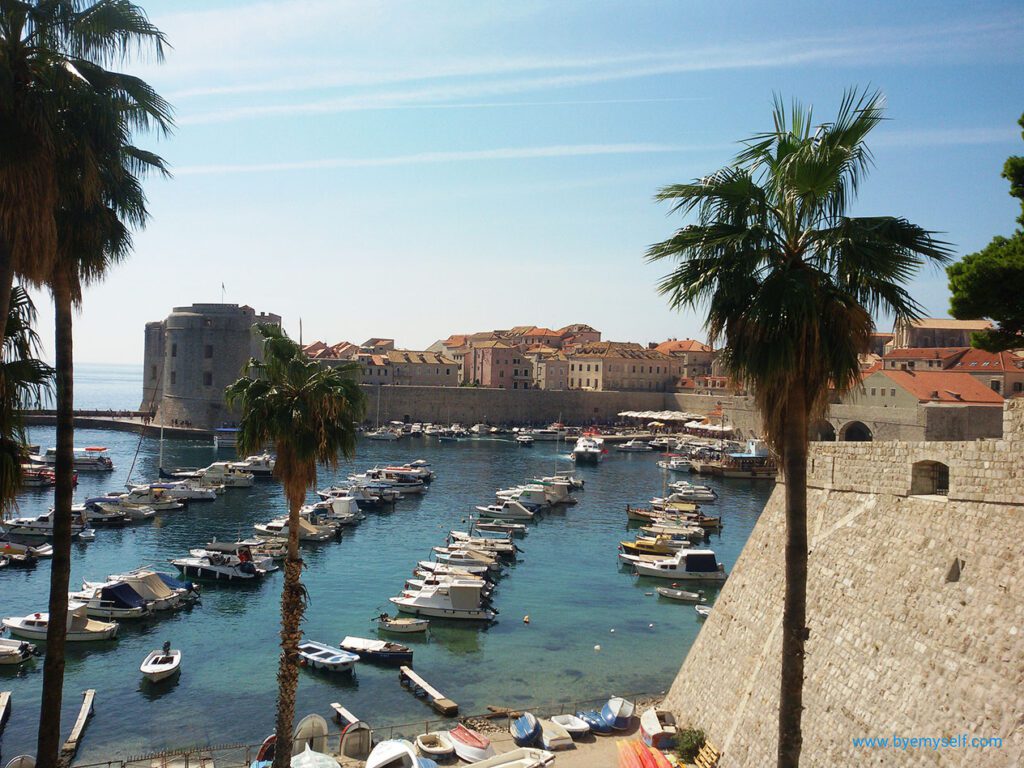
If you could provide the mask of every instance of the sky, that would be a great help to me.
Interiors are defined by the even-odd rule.
[[[453,333],[535,324],[553,328],[588,322],[611,340],[647,341],[704,336],[699,313],[671,311],[654,286],[670,265],[645,263],[645,249],[687,222],[652,200],[659,187],[700,177],[729,163],[745,138],[769,129],[774,95],[812,105],[817,121],[829,120],[846,88],[879,88],[886,96],[888,120],[869,137],[876,164],[851,211],[855,215],[898,215],[940,233],[961,256],[1012,230],[1019,210],[999,172],[1007,156],[1024,153],[1017,121],[1024,107],[1024,5],[1011,2],[796,2],[537,0],[140,0],[171,45],[163,62],[138,58],[120,67],[148,79],[174,106],[177,126],[171,136],[136,139],[168,160],[174,178],[146,182],[151,221],[135,238],[134,255],[86,293],[74,337],[78,362],[142,363],[144,322],[163,319],[175,306],[224,300],[280,314],[290,335],[331,343],[389,336],[401,347],[418,350]],[[912,282],[912,293],[933,316],[947,315],[948,294],[944,272],[927,268]],[[41,334],[49,342],[53,318],[47,294],[37,293]]]

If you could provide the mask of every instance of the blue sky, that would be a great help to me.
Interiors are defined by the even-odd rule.
[[[1016,122],[1024,107],[1024,8],[1017,2],[723,2],[477,1],[141,0],[173,46],[163,64],[145,61],[132,66],[175,104],[178,128],[170,138],[144,140],[171,163],[175,179],[147,183],[153,222],[137,236],[135,256],[87,293],[75,338],[79,361],[141,363],[143,326],[178,306],[222,297],[283,315],[289,333],[331,341],[393,336],[401,347],[420,348],[450,333],[534,323],[551,327],[586,321],[616,340],[646,341],[701,336],[701,316],[669,311],[653,287],[668,265],[645,265],[642,253],[682,223],[651,200],[658,187],[703,175],[729,162],[742,138],[769,128],[773,93],[814,105],[816,118],[828,120],[847,86],[873,86],[886,93],[889,119],[870,140],[877,166],[865,184],[853,213],[899,215],[940,232],[964,254],[1013,229],[1017,208],[998,172],[1007,155],[1024,152]],[[914,282],[913,293],[933,315],[947,313],[945,275],[929,270]],[[52,314],[39,295],[42,332],[48,337]]]

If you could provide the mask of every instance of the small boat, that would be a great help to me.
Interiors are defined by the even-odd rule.
[[[573,739],[577,739],[589,733],[591,729],[587,722],[575,715],[569,714],[564,714],[551,717],[551,721],[559,725],[566,730]]]
[[[657,587],[656,590],[659,595],[670,599],[688,603],[705,603],[706,599],[701,591],[695,592],[665,587]]]
[[[0,638],[0,666],[21,664],[36,655],[36,648],[33,644],[23,641],[11,639]]]
[[[723,565],[717,561],[715,553],[711,549],[695,550],[682,549],[672,556],[660,560],[635,562],[634,566],[638,575],[659,578],[676,579],[680,581],[701,581],[724,582],[727,576]]]
[[[436,760],[443,761],[455,754],[455,747],[447,732],[443,731],[433,731],[417,736],[415,743],[416,749],[424,756]]]
[[[378,630],[395,633],[414,633],[425,632],[428,628],[430,623],[428,619],[424,619],[401,617],[391,617],[387,613],[383,613],[376,618]]]
[[[396,663],[407,663],[412,661],[414,651],[407,646],[392,642],[369,639],[352,636],[347,636],[340,642],[340,648],[351,653],[358,654],[363,660]]]
[[[110,582],[97,586],[89,586],[76,593],[69,593],[69,599],[84,603],[86,607],[86,614],[94,618],[111,619],[127,619],[142,618],[150,615],[150,610],[144,598],[127,583]]]
[[[95,541],[96,535],[95,529],[90,527],[86,527],[81,530],[78,536],[78,540],[82,542],[90,542]]]
[[[548,719],[539,719],[541,730],[541,744],[545,750],[554,751],[573,747],[573,739],[567,730],[562,726]]]
[[[633,703],[620,697],[611,697],[601,710],[601,714],[607,724],[615,730],[624,730],[628,729],[630,721],[633,715],[634,707]]]
[[[304,748],[298,754],[293,755],[289,764],[293,768],[333,768],[338,765],[337,760],[331,755],[312,749],[307,743]]]
[[[471,768],[541,768],[550,764],[555,760],[555,754],[544,750],[533,748],[518,748],[502,754],[498,754],[484,760],[472,763]]]
[[[6,768],[35,768],[36,762],[35,758],[29,755],[20,755],[13,758],[11,761],[7,763]]]
[[[635,438],[616,446],[616,451],[623,452],[650,452],[655,449],[650,444]]]
[[[691,462],[688,458],[676,456],[671,456],[663,460],[657,462],[658,466],[664,469],[675,472],[691,472]]]
[[[604,719],[601,713],[595,710],[576,711],[576,717],[586,723],[589,727],[591,732],[600,735],[607,735],[612,733],[612,729]]]
[[[412,743],[404,739],[390,739],[381,742],[375,746],[366,759],[365,768],[418,768],[421,764]]]
[[[342,672],[351,673],[356,662],[360,659],[359,655],[347,651],[314,641],[304,641],[298,646],[301,665],[316,669],[322,669],[333,672]]]
[[[532,447],[536,439],[532,435],[526,434],[519,434],[515,439],[516,443],[521,447]]]
[[[521,747],[533,744],[541,734],[541,725],[537,718],[530,712],[524,712],[520,717],[512,721],[510,725],[510,731],[516,744]]]
[[[707,618],[710,614],[712,609],[711,606],[705,605],[695,605],[695,610],[701,619]]]
[[[328,745],[329,723],[319,714],[310,714],[303,718],[297,725],[293,736],[292,751],[293,758],[303,753],[307,748],[315,752],[326,753]]]
[[[164,643],[162,649],[151,651],[140,666],[140,670],[147,679],[154,683],[168,678],[180,671],[182,658],[182,652],[178,650],[172,650],[169,641]]]
[[[677,733],[677,729],[675,719],[671,712],[651,707],[644,711],[640,718],[640,734],[645,744],[656,749],[668,749],[673,746]]]
[[[472,527],[477,530],[510,533],[517,535],[522,535],[526,533],[527,529],[524,524],[511,522],[499,519],[494,519],[487,521],[474,521]]]
[[[488,738],[460,723],[447,733],[453,744],[456,755],[463,760],[472,763],[476,763],[495,755],[495,749]]]
[[[102,622],[87,617],[86,606],[82,603],[68,602],[66,642],[82,642],[115,639],[120,625],[115,622]],[[4,617],[2,623],[12,635],[45,641],[49,622],[49,613],[37,613],[22,617]]]

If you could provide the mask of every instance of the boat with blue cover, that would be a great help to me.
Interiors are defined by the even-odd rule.
[[[611,697],[602,709],[601,714],[607,724],[612,728],[616,730],[624,730],[628,729],[634,711],[634,707],[633,703],[620,697]]]
[[[513,721],[510,726],[510,731],[516,744],[521,747],[529,746],[535,742],[541,733],[541,728],[539,720],[530,712],[524,712],[523,715]]]
[[[595,710],[589,710],[576,712],[576,717],[588,725],[592,733],[603,735],[611,734],[613,729],[605,720],[601,713]]]

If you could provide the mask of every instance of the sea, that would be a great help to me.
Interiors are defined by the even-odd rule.
[[[397,640],[414,647],[414,669],[469,714],[484,713],[489,705],[550,711],[619,694],[654,694],[667,690],[702,625],[692,606],[660,598],[654,590],[665,582],[635,576],[616,559],[618,542],[634,535],[624,510],[662,494],[669,474],[657,466],[658,455],[610,452],[599,466],[575,468],[585,483],[577,504],[542,515],[517,542],[521,551],[494,591],[497,620],[488,626],[433,619],[427,637],[378,635],[373,618],[393,607],[387,599],[399,593],[418,560],[428,559],[450,530],[466,530],[475,505],[493,503],[495,490],[573,467],[567,445],[548,441],[521,448],[506,435],[451,443],[413,437],[394,442],[359,441],[355,459],[318,472],[318,484],[325,487],[371,467],[422,458],[430,462],[437,476],[426,495],[399,501],[391,512],[371,512],[339,541],[306,547],[303,580],[310,596],[302,631],[308,639],[336,645],[345,635]],[[67,645],[62,734],[71,729],[85,689],[96,689],[95,711],[75,762],[81,765],[164,749],[230,743],[259,744],[274,728],[281,572],[250,586],[204,585],[201,602],[190,609],[139,621],[123,621],[116,641]],[[94,542],[73,544],[71,586],[143,565],[173,572],[170,560],[207,541],[252,535],[252,525],[286,513],[280,484],[264,479],[248,489],[230,489],[216,501],[197,504],[121,530],[99,530]],[[352,677],[300,670],[296,713],[330,715],[330,704],[337,701],[375,728],[398,726],[394,732],[413,734],[438,717],[427,703],[400,686],[397,669],[360,661]],[[157,477],[162,449],[164,467],[201,466],[234,456],[206,441],[159,440],[118,431],[78,430],[75,445],[105,445],[116,466],[111,474],[80,473],[77,501]],[[725,523],[707,542],[730,571],[772,491],[764,481],[706,479],[720,494],[708,509]],[[34,751],[42,677],[41,660],[17,670],[0,666],[0,690],[12,691],[13,712],[0,741],[2,760]],[[78,365],[75,399],[81,408],[135,409],[142,394],[142,367]],[[48,569],[44,560],[35,570],[0,570],[0,615],[23,615],[47,609]],[[143,658],[166,641],[183,652],[182,673],[153,686],[138,671]],[[53,490],[27,490],[18,498],[18,514],[45,512],[53,503]],[[32,428],[30,439],[44,448],[55,444],[53,427]],[[718,589],[703,587],[713,604]]]

